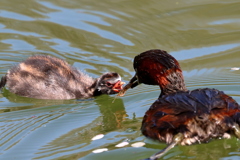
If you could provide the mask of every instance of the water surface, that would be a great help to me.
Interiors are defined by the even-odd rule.
[[[240,67],[240,29],[240,18],[239,14],[240,2],[236,0],[208,0],[194,1],[190,0],[180,1],[174,1],[154,0],[150,1],[138,0],[104,0],[100,1],[92,0],[60,0],[56,1],[44,0],[27,0],[23,1],[13,0],[1,0],[0,5],[0,76],[4,75],[10,67],[34,54],[46,54],[61,58],[88,74],[96,78],[103,73],[109,71],[118,72],[126,83],[133,74],[132,61],[134,56],[149,49],[161,48],[167,51],[180,61],[188,89],[202,88],[206,87],[219,89],[230,95],[240,104],[240,70],[232,71],[231,67]],[[112,103],[114,96],[105,95],[85,100],[39,100],[17,96],[4,89],[0,95],[0,159],[7,160],[17,159],[22,160],[32,159],[103,160],[108,159],[125,160],[142,159],[148,157],[166,146],[164,143],[159,143],[146,138],[140,132],[141,122],[145,112],[158,96],[161,90],[156,86],[141,85],[133,90],[129,90],[125,96],[118,98]],[[240,159],[240,142],[235,138],[228,139],[214,140],[209,143],[189,146],[177,146],[164,156],[163,159],[226,160],[235,160]],[[146,142],[145,146],[138,148],[134,148],[130,145],[135,142]],[[91,151],[101,148],[108,148],[106,152],[96,154]],[[120,148],[115,147],[118,143],[127,141],[131,144]],[[97,134],[104,134],[104,138],[94,141],[90,140]]]

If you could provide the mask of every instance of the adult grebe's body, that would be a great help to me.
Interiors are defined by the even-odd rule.
[[[36,55],[30,57],[24,61],[17,65],[11,68],[6,75],[2,77],[0,84],[0,89],[6,85],[10,91],[18,95],[22,96],[35,98],[42,99],[66,99],[87,98],[95,96],[102,94],[113,94],[118,93],[121,88],[122,90],[122,84],[120,75],[116,73],[106,73],[96,79],[84,74],[73,67],[63,60],[54,57],[42,55]]]
[[[134,62],[134,67],[136,74],[119,94],[121,97],[128,88],[132,88],[141,83],[152,85],[160,85],[161,93],[159,97],[152,105],[143,118],[141,130],[144,135],[150,138],[165,142],[170,145],[166,148],[148,159],[156,159],[162,156],[164,153],[177,144],[188,145],[198,142],[208,142],[211,138],[228,137],[232,134],[235,134],[240,139],[240,132],[239,128],[240,122],[240,108],[236,101],[229,96],[216,89],[211,89],[207,88],[203,89],[198,89],[190,91],[186,89],[181,69],[176,59],[163,50],[151,50],[144,52],[135,57]]]

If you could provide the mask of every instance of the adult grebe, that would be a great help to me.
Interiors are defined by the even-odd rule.
[[[207,88],[201,89],[197,89],[190,91],[185,87],[184,81],[181,69],[177,60],[165,51],[156,49],[147,51],[140,54],[135,57],[133,66],[136,72],[135,76],[129,82],[118,95],[123,96],[127,89],[135,87],[141,83],[152,85],[160,85],[161,93],[158,99],[151,105],[150,109],[146,112],[142,122],[141,132],[147,137],[164,142],[168,144],[166,148],[148,158],[149,159],[153,160],[157,159],[177,144],[184,145],[190,145],[194,143],[207,142],[212,138],[229,137],[231,133],[240,138],[240,131],[239,127],[240,123],[240,107],[234,99],[220,91],[216,89],[211,89]]]
[[[103,94],[114,94],[119,92],[122,88],[123,82],[121,82],[121,76],[117,73],[106,73],[96,79],[84,74],[68,64],[66,61],[54,57],[43,55],[36,55],[30,57],[24,61],[17,65],[11,68],[6,75],[1,78],[0,87],[1,89],[6,85],[10,91],[18,95],[26,97],[30,97],[40,99],[70,99],[87,98]]]

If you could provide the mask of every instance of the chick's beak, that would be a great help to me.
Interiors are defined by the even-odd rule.
[[[130,88],[132,88],[138,85],[139,83],[137,76],[138,75],[134,75],[134,77],[130,80],[128,84],[124,86],[124,88],[119,92],[117,96],[124,96],[125,92]]]
[[[119,81],[116,82],[113,87],[112,90],[118,93],[118,92],[122,90],[124,88],[121,86],[124,86],[122,85],[126,83],[124,82],[123,82],[119,80]]]

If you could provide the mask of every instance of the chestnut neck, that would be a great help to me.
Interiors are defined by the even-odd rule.
[[[161,93],[159,97],[170,94],[175,93],[181,91],[187,91],[187,89],[185,85],[184,80],[182,73],[182,72],[179,68],[174,71],[173,70],[169,70],[162,74],[158,79],[158,83],[160,87],[161,91]]]

